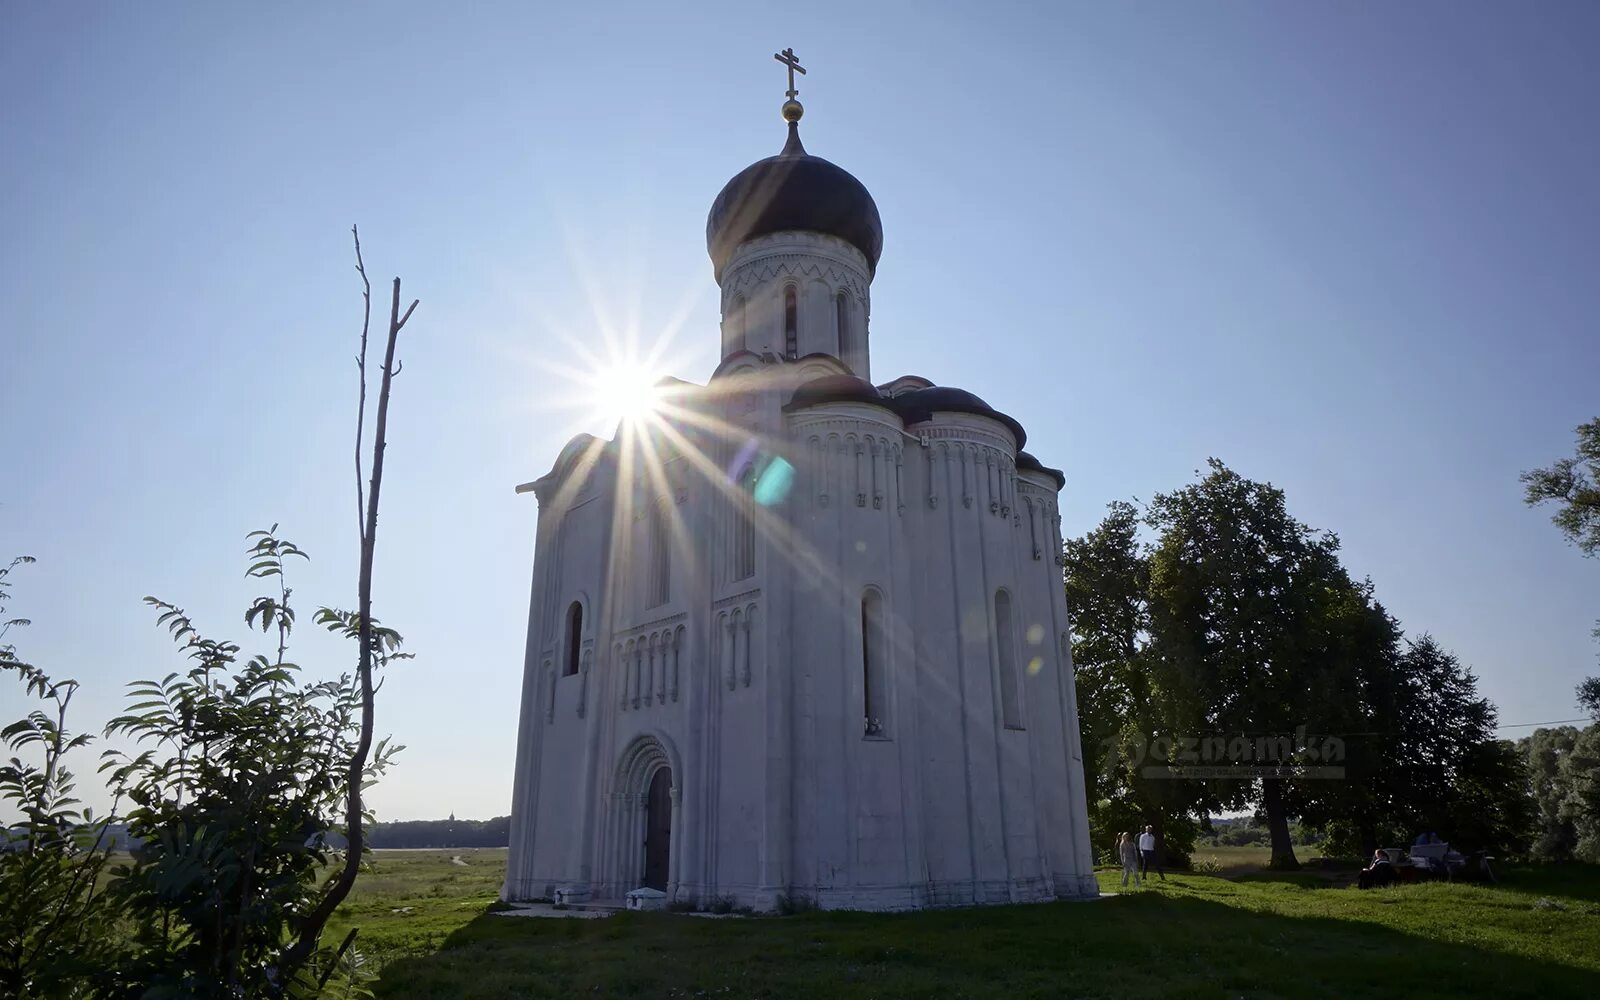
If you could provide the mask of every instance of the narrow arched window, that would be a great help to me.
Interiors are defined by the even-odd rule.
[[[843,359],[850,348],[848,325],[848,305],[845,292],[841,291],[836,294],[834,301],[838,355]]]
[[[790,285],[785,287],[784,294],[784,313],[785,347],[786,356],[791,360],[798,359],[798,338],[797,293],[794,286]]]
[[[1003,590],[996,592],[994,608],[995,646],[998,669],[1002,720],[1007,729],[1023,729],[1020,706],[1020,686],[1018,676],[1010,594]]]
[[[861,607],[864,733],[868,736],[887,736],[889,732],[889,702],[886,677],[888,667],[885,619],[881,594],[875,590],[868,590],[863,596]]]
[[[649,521],[649,554],[648,597],[647,606],[653,607],[666,603],[669,597],[671,540],[668,523],[670,500],[664,500],[652,506]]]
[[[748,349],[746,318],[746,304],[743,296],[736,296],[732,304],[729,320],[730,344],[729,353],[740,351]]]
[[[755,534],[753,512],[754,500],[752,494],[755,477],[753,465],[747,465],[740,475],[738,481],[740,488],[732,500],[735,510],[735,531],[733,549],[732,578],[737,581],[754,576],[755,560]]]
[[[570,606],[567,618],[567,647],[563,675],[569,676],[579,673],[579,663],[582,638],[583,610],[580,602],[574,601]]]

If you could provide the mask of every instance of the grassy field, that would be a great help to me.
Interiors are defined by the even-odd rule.
[[[487,915],[503,872],[505,851],[379,851],[332,931],[359,924],[359,945],[381,974],[376,991],[385,998],[656,997],[1018,998],[1068,996],[1205,997],[1600,996],[1600,868],[1507,870],[1499,887],[1429,884],[1361,892],[1323,869],[1283,876],[1259,870],[1265,855],[1244,855],[1248,848],[1197,852],[1197,858],[1218,854],[1221,875],[1168,874],[1166,882],[1096,902],[993,907],[906,914],[813,913],[788,917],[710,920],[675,914],[620,914],[601,921],[519,918]],[[1120,873],[1101,872],[1102,889],[1115,892]]]

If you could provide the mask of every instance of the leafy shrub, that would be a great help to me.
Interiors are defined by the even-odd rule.
[[[361,737],[361,690],[351,673],[323,681],[305,680],[287,654],[296,615],[284,574],[286,560],[306,553],[273,529],[251,533],[249,577],[276,582],[276,592],[257,598],[243,615],[247,626],[275,635],[275,650],[240,662],[240,645],[204,637],[181,607],[146,597],[191,663],[188,671],[134,684],[129,710],[106,727],[144,748],[136,754],[109,751],[105,765],[114,791],[134,804],[127,816],[130,834],[145,841],[129,863],[118,867],[112,889],[134,917],[141,973],[152,990],[190,995],[259,995],[283,992],[285,949],[312,931],[310,917],[332,885],[321,874],[334,857],[323,835],[341,825],[350,792],[349,774]],[[344,962],[350,938],[338,949],[314,949],[310,965],[287,970],[291,992],[313,993],[340,968],[357,968],[359,961]],[[353,638],[360,626],[353,613],[323,607],[314,619],[333,633]],[[376,664],[403,658],[400,635],[372,623]],[[363,785],[377,780],[401,748],[380,740],[360,775]]]
[[[67,729],[67,712],[79,685],[75,680],[54,680],[42,670],[19,659],[13,644],[0,643],[0,670],[16,673],[28,693],[50,710],[36,708],[0,731],[0,739],[14,756],[0,766],[0,800],[5,812],[20,815],[20,822],[0,834],[0,996],[19,998],[84,996],[95,986],[111,988],[127,951],[117,927],[121,913],[103,890],[103,876],[112,852],[107,817],[98,819],[73,796],[75,778],[65,765],[69,753],[90,744],[92,736]],[[10,571],[33,559],[20,556],[0,570],[0,640],[13,628],[29,625],[27,619],[3,619]],[[36,755],[37,763],[22,760],[22,754]]]

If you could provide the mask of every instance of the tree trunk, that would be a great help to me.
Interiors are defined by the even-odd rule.
[[[1378,848],[1377,833],[1375,825],[1370,818],[1364,818],[1358,822],[1358,838],[1360,845],[1363,859],[1370,859]]]
[[[1282,797],[1281,779],[1263,779],[1263,808],[1266,813],[1271,847],[1271,857],[1268,867],[1274,870],[1298,870],[1300,866],[1294,854],[1288,827],[1288,821]]]

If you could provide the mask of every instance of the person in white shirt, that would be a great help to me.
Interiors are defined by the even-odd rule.
[[[1152,826],[1147,825],[1137,839],[1141,863],[1141,873],[1147,875],[1149,867],[1153,865],[1161,879],[1164,881],[1164,872],[1157,856],[1156,841]]]

